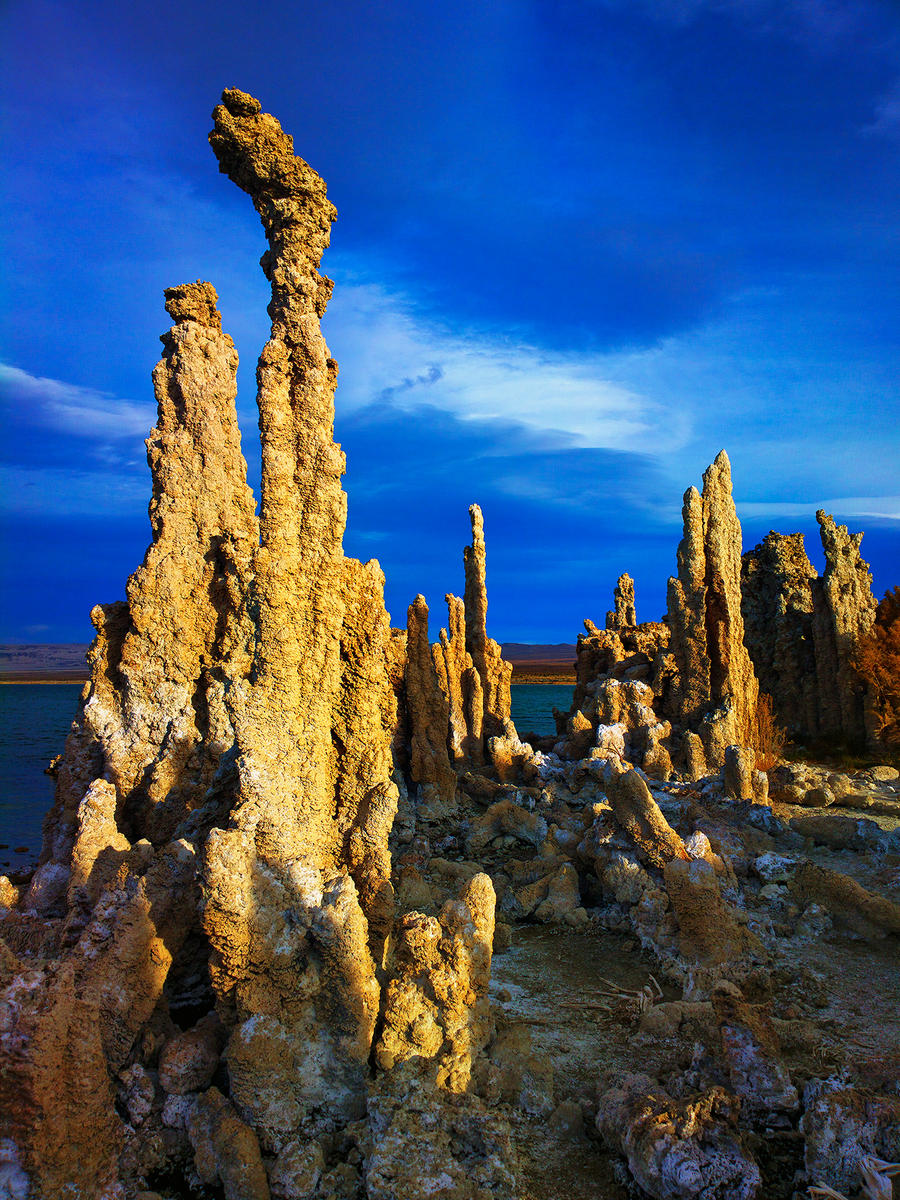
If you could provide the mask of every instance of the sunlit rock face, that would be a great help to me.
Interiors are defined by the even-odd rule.
[[[510,688],[512,668],[502,657],[499,644],[487,635],[486,547],[482,512],[478,505],[472,505],[469,510],[472,530],[472,544],[464,550],[465,582],[464,592],[466,647],[481,681],[483,696],[484,734],[486,738],[510,736]]]
[[[741,530],[733,501],[730,462],[723,450],[704,474],[702,494],[692,487],[684,494],[684,535],[678,549],[678,575],[669,580],[668,621],[671,632],[671,649],[679,674],[670,702],[672,717],[684,726],[697,727],[710,764],[718,767],[724,760],[724,749],[731,744],[749,743],[759,687],[744,640],[744,626],[741,608]]]
[[[614,592],[615,608],[607,614],[605,630],[585,620],[586,634],[579,636],[577,648],[577,680],[570,722],[579,725],[582,736],[565,747],[570,757],[585,753],[606,726],[622,722],[631,736],[626,751],[630,760],[658,778],[667,779],[675,765],[694,775],[722,768],[727,746],[751,744],[759,686],[745,642],[741,598],[741,530],[732,496],[730,462],[723,450],[704,474],[702,494],[692,487],[684,494],[684,534],[677,551],[678,575],[669,580],[667,616],[663,622],[636,623],[634,582],[627,574],[620,577]],[[643,688],[640,704],[626,691]]]
[[[18,905],[3,922],[4,1082],[10,1085],[9,1155],[36,1195],[125,1197],[152,1170],[186,1172],[229,1194],[268,1195],[267,1172],[280,1188],[306,1154],[297,1145],[364,1115],[373,1046],[391,972],[407,970],[392,953],[395,911],[388,840],[397,805],[392,743],[402,764],[412,760],[400,711],[407,648],[390,629],[379,565],[344,558],[343,454],[332,438],[336,371],[318,325],[332,286],[317,270],[335,214],[320,177],[294,154],[291,139],[251,96],[229,89],[215,111],[211,143],[224,172],[251,195],[270,243],[262,265],[272,284],[272,332],[257,369],[263,468],[259,517],[247,483],[234,405],[237,355],[221,324],[213,286],[201,282],[167,290],[166,306],[173,320],[154,379],[160,417],[148,441],[153,540],[121,603],[95,608],[90,680],[59,767],[57,800],[47,822],[41,865],[24,895],[10,886],[3,897]],[[442,1080],[463,1088],[490,1027],[487,998],[494,899],[484,876],[444,917],[445,937],[433,950],[430,967],[449,990],[442,1011]],[[470,686],[461,711],[474,729],[483,718],[483,697]],[[491,677],[495,707],[508,716],[509,700],[498,668]],[[407,1057],[399,1028],[392,1040],[397,1060]]]
[[[427,820],[442,820],[457,811],[457,774],[487,764],[505,777],[516,777],[531,759],[531,748],[520,742],[511,715],[511,664],[503,659],[499,644],[487,635],[486,549],[482,511],[477,504],[469,507],[473,543],[464,549],[465,586],[463,598],[447,593],[448,628],[441,628],[438,642],[430,645],[428,628],[429,612],[424,596],[417,596],[408,611],[406,636],[405,707],[409,725],[410,777],[417,788],[420,814]]]
[[[97,606],[90,615],[98,633],[90,652],[91,677],[59,768],[56,802],[46,824],[42,863],[67,865],[76,833],[78,807],[92,779],[103,777],[115,785],[119,823],[129,836],[163,843],[201,800],[234,738],[224,699],[226,681],[242,677],[249,668],[252,633],[246,602],[258,532],[254,500],[248,486],[235,408],[237,355],[230,337],[223,332],[212,285],[200,282],[166,290],[166,308],[176,322],[162,338],[164,352],[152,375],[158,406],[157,424],[146,441],[154,491],[149,509],[153,539],[142,564],[127,581],[127,601]],[[51,898],[34,898],[43,912]]]

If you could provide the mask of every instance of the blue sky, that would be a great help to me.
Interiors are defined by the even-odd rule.
[[[3,51],[3,279],[0,366],[3,641],[88,641],[90,606],[120,597],[148,542],[149,477],[142,442],[156,415],[149,377],[166,323],[161,290],[183,280],[210,279],[241,358],[238,405],[252,480],[259,478],[253,369],[267,332],[262,230],[247,198],[219,174],[206,141],[210,112],[224,85],[252,91],[294,136],[296,150],[324,176],[339,213],[323,269],[337,281],[324,330],[341,369],[335,432],[348,454],[348,553],[381,560],[394,624],[421,590],[443,624],[443,593],[460,590],[470,502],[485,509],[491,632],[503,641],[573,641],[585,616],[601,622],[621,570],[636,577],[639,618],[659,617],[680,533],[681,495],[723,446],[728,449],[748,549],[770,529],[803,530],[813,564],[822,567],[814,510],[823,506],[865,536],[878,594],[900,581],[900,211],[900,7],[892,0],[596,0],[278,4],[8,1],[0,16]]]

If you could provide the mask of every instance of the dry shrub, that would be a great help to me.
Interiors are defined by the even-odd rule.
[[[781,760],[787,740],[786,729],[776,722],[772,697],[766,693],[760,693],[758,699],[753,719],[749,745],[755,748],[756,757],[755,764],[757,770],[769,771]]]
[[[861,639],[853,666],[871,691],[875,721],[875,733],[882,744],[893,751],[900,751],[900,585],[885,593],[877,609],[875,623],[870,633]]]

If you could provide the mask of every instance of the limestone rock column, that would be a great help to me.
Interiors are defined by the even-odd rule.
[[[704,474],[702,495],[693,487],[684,496],[684,535],[678,550],[678,576],[668,582],[668,621],[671,631],[671,648],[677,665],[679,681],[672,702],[672,718],[699,731],[711,766],[720,767],[726,745],[749,743],[759,686],[744,641],[744,626],[741,608],[741,531],[733,501],[730,464],[724,449]]]
[[[742,557],[742,610],[745,628],[745,641],[752,659],[761,690],[772,697],[777,718],[790,732],[812,738],[818,733],[818,693],[813,635],[813,587],[817,574],[805,552],[802,534],[782,535],[772,530],[756,548]]]
[[[431,647],[428,631],[428,607],[424,596],[418,595],[408,610],[406,684],[406,698],[410,730],[410,769],[413,782],[419,785],[420,795],[426,806],[426,812],[436,817],[449,811],[455,801],[456,775],[448,755],[448,737],[450,726],[450,703],[441,685],[438,667],[444,665],[440,646]]]
[[[43,909],[61,900],[60,891],[43,887],[51,872],[66,872],[77,828],[77,809],[94,779],[104,776],[116,786],[119,820],[131,841],[145,836],[158,845],[171,837],[179,822],[199,803],[233,737],[224,701],[225,680],[248,671],[251,630],[245,609],[253,552],[258,536],[254,499],[248,486],[235,407],[237,355],[231,338],[222,331],[216,293],[211,284],[199,282],[165,290],[166,308],[176,323],[162,337],[164,352],[152,375],[159,417],[146,442],[153,489],[149,510],[153,538],[142,563],[127,581],[127,601],[95,606],[90,616],[98,633],[88,655],[92,673],[60,762],[55,804],[45,823],[44,845],[32,899]]]
[[[293,152],[293,141],[253,97],[229,88],[214,112],[210,141],[222,171],[251,196],[270,246],[260,262],[271,285],[271,335],[257,367],[262,459],[260,538],[249,605],[254,624],[253,658],[248,678],[235,680],[226,695],[236,737],[238,794],[228,818],[206,841],[204,927],[212,947],[211,971],[221,1014],[231,1031],[226,1053],[236,1110],[270,1152],[279,1153],[292,1137],[346,1121],[359,1111],[381,995],[372,954],[384,940],[392,911],[386,841],[398,795],[390,776],[390,743],[395,700],[388,673],[390,631],[383,605],[383,579],[377,566],[347,563],[342,552],[347,503],[341,484],[345,458],[332,436],[337,369],[319,328],[333,285],[318,270],[335,214],[321,177]]]
[[[610,630],[637,626],[635,602],[634,580],[626,572],[618,579],[614,592],[615,609],[607,613],[606,622],[606,628]]]
[[[813,582],[813,634],[820,713],[820,733],[840,737],[860,746],[866,738],[865,703],[865,687],[852,665],[862,636],[870,632],[875,620],[877,604],[871,590],[872,577],[868,565],[860,555],[861,532],[850,534],[846,526],[836,524],[833,518],[820,509],[816,514],[826,559],[826,568],[822,578]]]
[[[483,691],[484,733],[486,738],[506,735],[509,731],[511,701],[510,690],[512,666],[503,659],[499,644],[487,636],[486,552],[482,511],[476,503],[469,507],[472,531],[472,544],[464,549],[465,583],[464,591],[466,647],[481,681]]]

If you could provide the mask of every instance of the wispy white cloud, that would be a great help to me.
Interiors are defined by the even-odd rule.
[[[877,497],[844,497],[824,499],[814,497],[804,500],[784,502],[738,502],[739,516],[748,518],[807,517],[822,508],[840,522],[855,519],[873,519],[900,522],[900,496],[881,496]]]
[[[36,376],[16,367],[0,363],[0,403],[10,414],[66,435],[81,438],[101,438],[105,441],[144,438],[153,424],[155,413],[151,404],[122,399],[106,392],[50,378]]]
[[[406,298],[372,283],[344,283],[336,294],[327,318],[327,337],[341,369],[337,398],[338,412],[346,415],[373,404],[387,403],[410,414],[423,407],[443,409],[477,428],[479,422],[507,422],[542,438],[545,446],[632,450],[663,424],[661,406],[623,383],[609,379],[607,357],[590,353],[559,353],[481,332],[451,331],[417,316]],[[662,441],[671,445],[682,438],[676,423],[669,423]]]
[[[830,53],[846,46],[847,39],[869,27],[877,28],[879,15],[884,15],[884,7],[876,0],[594,0],[604,7],[635,9],[659,22],[679,28],[690,25],[707,13],[725,16],[760,33],[789,38],[812,51]]]
[[[876,105],[873,122],[863,127],[863,133],[872,136],[880,136],[892,138],[900,138],[900,80],[897,80],[892,88],[883,95]]]
[[[136,512],[146,507],[150,496],[149,480],[138,476],[101,470],[96,471],[51,467],[21,467],[1,466],[0,471],[0,510],[15,517],[32,517],[57,515],[94,517]]]

